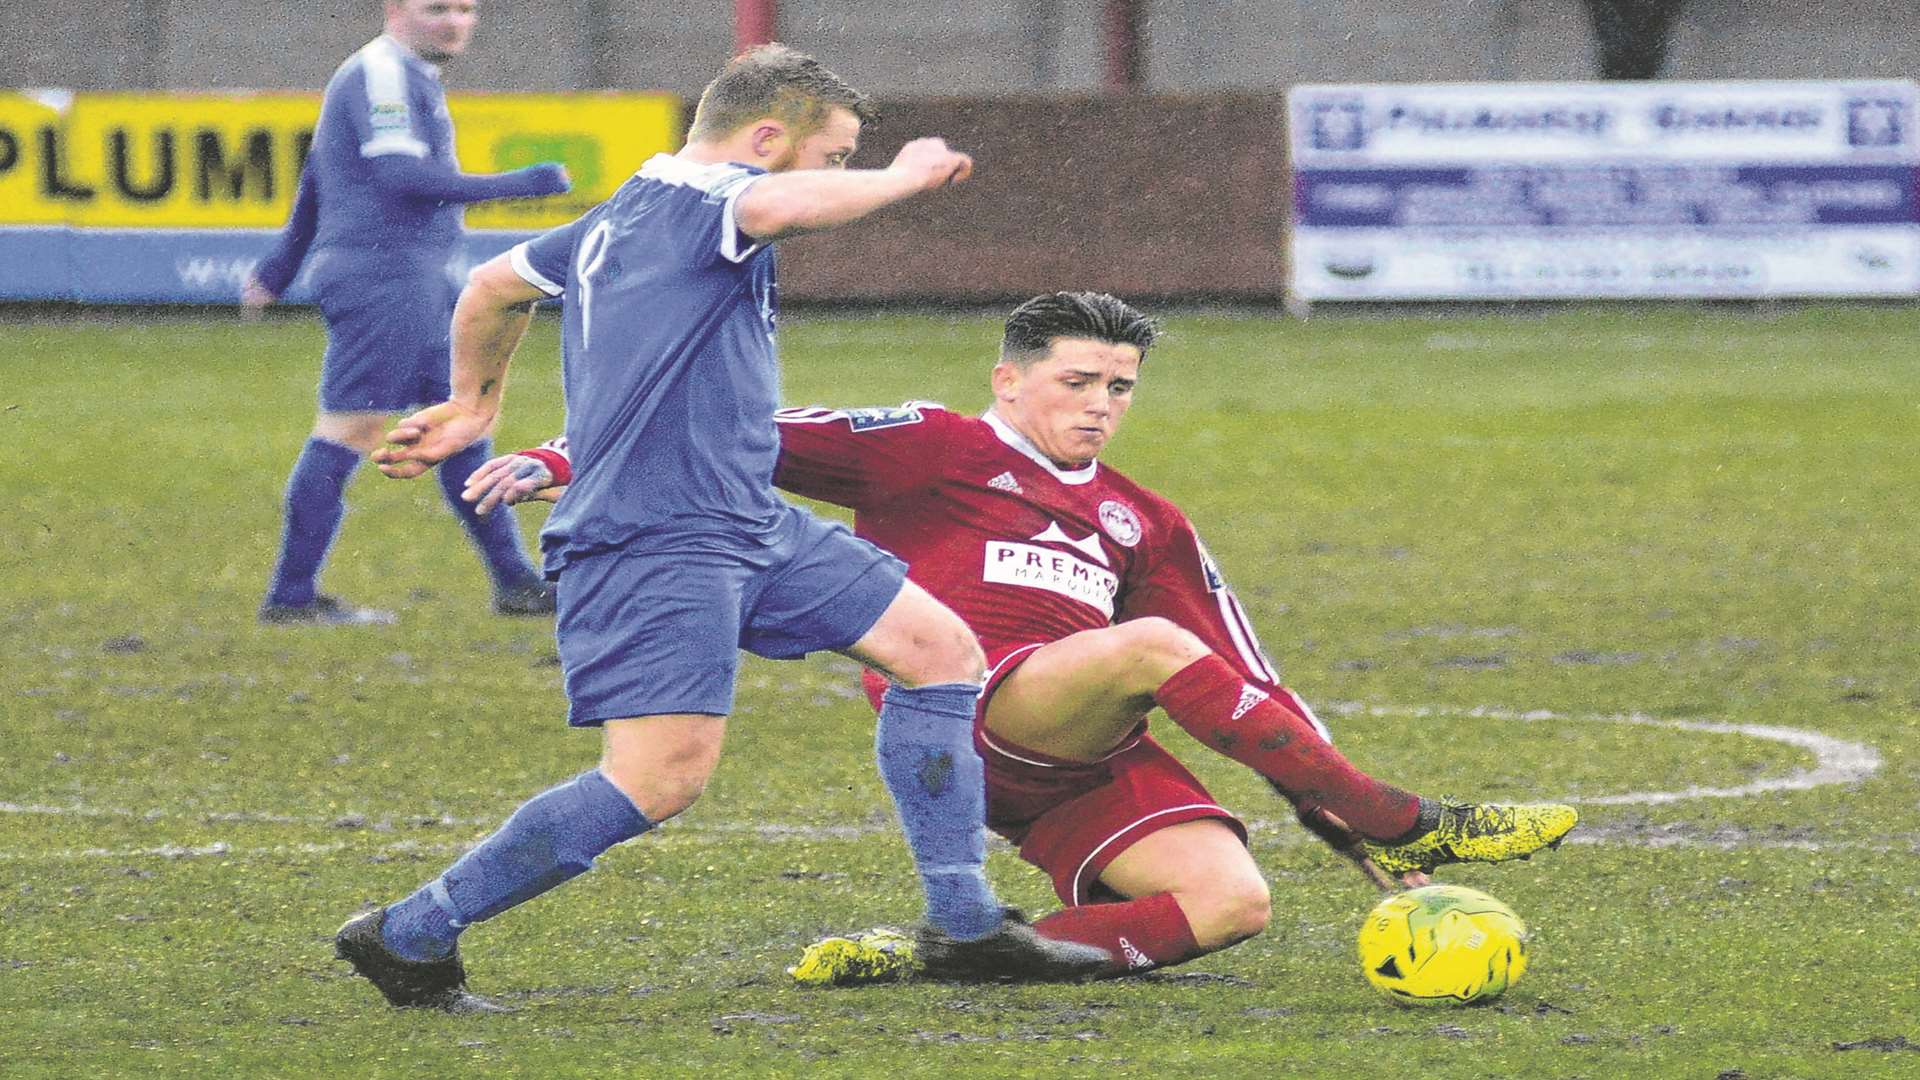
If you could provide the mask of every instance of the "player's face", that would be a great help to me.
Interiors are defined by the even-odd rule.
[[[468,46],[477,18],[476,0],[402,0],[386,4],[387,32],[424,59],[436,63],[462,54]]]
[[[793,142],[767,166],[769,172],[781,172],[796,169],[843,168],[857,149],[861,123],[857,115],[850,110],[836,107],[830,110],[826,118],[810,133]]]
[[[1131,403],[1142,355],[1137,347],[1081,338],[1060,338],[1053,341],[1046,356],[1025,368],[1004,361],[994,367],[993,379],[997,413],[1058,466],[1076,469],[1094,460],[1112,437]]]

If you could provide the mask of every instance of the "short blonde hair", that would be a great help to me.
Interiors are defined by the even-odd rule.
[[[833,108],[843,108],[855,114],[864,128],[876,123],[880,117],[868,98],[810,56],[782,44],[772,43],[754,48],[734,58],[704,90],[698,102],[689,135],[690,141],[708,141],[724,138],[748,123],[769,116],[779,119],[803,135],[817,129]]]

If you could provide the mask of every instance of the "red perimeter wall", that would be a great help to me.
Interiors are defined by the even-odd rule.
[[[920,100],[881,103],[882,122],[861,144],[854,165],[880,168],[908,138],[937,134],[977,159],[973,180],[952,190],[915,198],[846,228],[781,244],[782,299],[820,302],[914,300],[1001,302],[1059,289],[1095,289],[1130,297],[1280,298],[1285,282],[1284,245],[1288,205],[1283,98],[1274,94],[1184,98],[1134,97]]]

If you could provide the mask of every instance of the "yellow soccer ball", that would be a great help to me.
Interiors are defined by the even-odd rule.
[[[1495,1000],[1526,970],[1528,931],[1523,921],[1507,905],[1479,891],[1455,885],[1432,885],[1389,896],[1368,914],[1358,934],[1358,951],[1363,972],[1372,985],[1391,1000],[1404,1005],[1465,1004]]]

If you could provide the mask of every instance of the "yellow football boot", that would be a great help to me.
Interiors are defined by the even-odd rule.
[[[806,947],[799,963],[786,970],[802,986],[833,986],[860,985],[900,980],[911,973],[914,965],[914,940],[906,934],[889,928],[878,928],[853,937],[829,937]]]
[[[1430,827],[1412,839],[1393,844],[1367,841],[1367,850],[1382,871],[1396,875],[1414,871],[1428,872],[1442,865],[1465,862],[1493,863],[1526,858],[1542,848],[1555,847],[1579,821],[1575,808],[1560,804],[1467,804],[1448,799],[1439,801]],[[1422,825],[1431,812],[1423,806]]]

